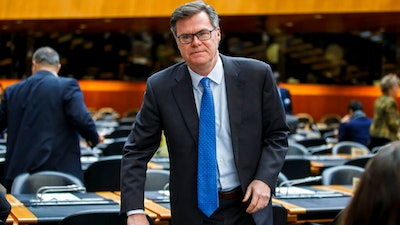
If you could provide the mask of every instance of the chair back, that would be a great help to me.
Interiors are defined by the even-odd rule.
[[[290,180],[285,176],[287,175],[284,175],[281,171],[278,176],[277,181],[276,187],[279,187],[282,183],[287,182]]]
[[[123,148],[125,144],[126,140],[127,139],[121,138],[117,138],[112,142],[106,145],[101,151],[102,151],[102,155],[105,156],[118,155],[122,155],[123,151]]]
[[[62,219],[58,225],[126,225],[126,217],[124,214],[120,214],[118,210],[88,210],[72,214]],[[146,216],[150,225],[154,225],[153,221],[146,213]]]
[[[146,191],[165,190],[169,189],[169,177],[170,173],[168,170],[152,169],[148,169],[146,173],[145,189]]]
[[[352,185],[353,183],[353,178],[359,178],[364,171],[364,168],[358,167],[359,166],[345,165],[338,165],[340,166],[336,166],[325,169],[322,173],[322,184],[325,185]]]
[[[343,141],[336,143],[332,148],[332,153],[333,155],[340,154],[352,154],[352,149],[356,148],[361,150],[365,154],[369,154],[369,148],[364,145],[360,143],[351,141]]]
[[[11,189],[11,194],[32,194],[36,193],[38,189],[44,186],[63,186],[70,185],[74,184],[81,187],[85,187],[84,186],[83,182],[78,178],[70,174],[65,173],[57,171],[42,171],[30,174],[28,173],[24,173],[17,176],[14,180]]]
[[[121,163],[122,155],[114,155],[112,156],[100,157],[99,160],[93,163],[88,167],[84,173],[84,181],[87,192],[106,191],[120,191],[120,177]]]
[[[294,115],[298,118],[298,124],[300,128],[304,128],[305,126],[309,126],[314,123],[314,119],[313,118],[310,114],[306,113],[298,113]]]
[[[287,225],[287,211],[282,205],[278,204],[272,204],[273,214],[273,224],[276,225]]]
[[[365,166],[368,162],[374,155],[370,154],[371,155],[362,156],[351,159],[349,161],[345,162],[345,165],[349,165],[358,166],[362,168],[365,168]]]
[[[297,143],[302,145],[306,147],[306,148],[311,147],[325,145],[327,144],[325,139],[317,137],[313,138],[307,138],[302,140],[298,140]]]
[[[338,128],[341,121],[341,116],[336,114],[326,114],[328,115],[324,115],[320,121],[321,123],[326,124],[327,127],[330,128]]]
[[[310,160],[302,158],[294,157],[286,157],[281,171],[289,180],[303,178],[308,177],[312,175],[311,170],[311,165]]]
[[[124,125],[116,127],[114,131],[113,131],[109,134],[105,135],[105,138],[109,139],[112,138],[127,138],[131,131],[132,127],[131,125]]]
[[[310,154],[308,150],[305,146],[295,142],[289,142],[287,155],[308,155]]]

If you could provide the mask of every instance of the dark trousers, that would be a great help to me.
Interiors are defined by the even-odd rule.
[[[210,218],[205,218],[202,224],[205,225],[256,225],[251,215],[245,212],[247,205],[241,202],[242,198],[241,197],[237,197],[232,199],[226,200],[219,200],[219,208],[212,214]]]

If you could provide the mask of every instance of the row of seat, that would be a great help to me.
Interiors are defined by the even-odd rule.
[[[11,194],[18,194],[35,193],[41,186],[64,186],[74,184],[80,187],[85,187],[87,192],[108,191],[120,191],[120,178],[121,156],[110,156],[108,157],[103,157],[98,161],[89,166],[84,175],[84,182],[74,176],[64,173],[56,171],[43,171],[32,174],[25,173],[16,177],[11,188]],[[146,190],[158,190],[167,189],[169,186],[169,170],[148,169],[146,177],[147,176],[145,187]]]
[[[339,166],[334,166],[326,169],[322,172],[321,176],[302,176],[297,178],[293,178],[289,179],[285,174],[284,171],[279,173],[278,179],[277,186],[308,185],[318,184],[327,185],[353,185],[354,178],[360,178],[361,174],[364,172],[364,168],[358,166],[348,165],[337,165]],[[293,175],[289,172],[288,174]]]
[[[338,142],[334,144],[328,144],[324,139],[320,138],[311,138],[307,139],[295,141],[291,140],[289,142],[289,147],[287,155],[300,155],[323,154],[330,154],[334,155],[341,154],[351,154],[353,148],[359,149],[362,153],[367,154],[372,153],[368,148],[368,147],[360,143],[351,141],[344,141]]]

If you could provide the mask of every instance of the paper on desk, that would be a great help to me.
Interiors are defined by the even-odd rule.
[[[158,193],[166,196],[170,196],[170,194],[169,190],[159,190]]]
[[[40,196],[43,202],[44,201],[79,201],[80,199],[76,196],[70,193],[44,193],[46,194],[41,194]]]
[[[297,187],[290,186],[292,187],[280,187],[276,188],[276,193],[277,195],[282,194],[298,195],[307,194],[313,194],[316,192],[314,191],[303,188]]]

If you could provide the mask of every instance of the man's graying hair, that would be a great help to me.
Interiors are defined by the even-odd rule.
[[[32,60],[38,64],[45,64],[54,66],[58,66],[60,63],[60,61],[58,53],[53,49],[49,47],[42,47],[38,49],[37,49],[33,55]]]
[[[177,34],[176,25],[177,21],[187,18],[188,18],[198,13],[203,11],[207,13],[210,19],[211,25],[212,23],[213,28],[215,28],[219,27],[219,19],[218,15],[212,6],[206,4],[202,1],[193,1],[195,2],[190,2],[183,5],[176,9],[175,10],[172,14],[170,21],[170,28],[174,36],[178,35]]]

